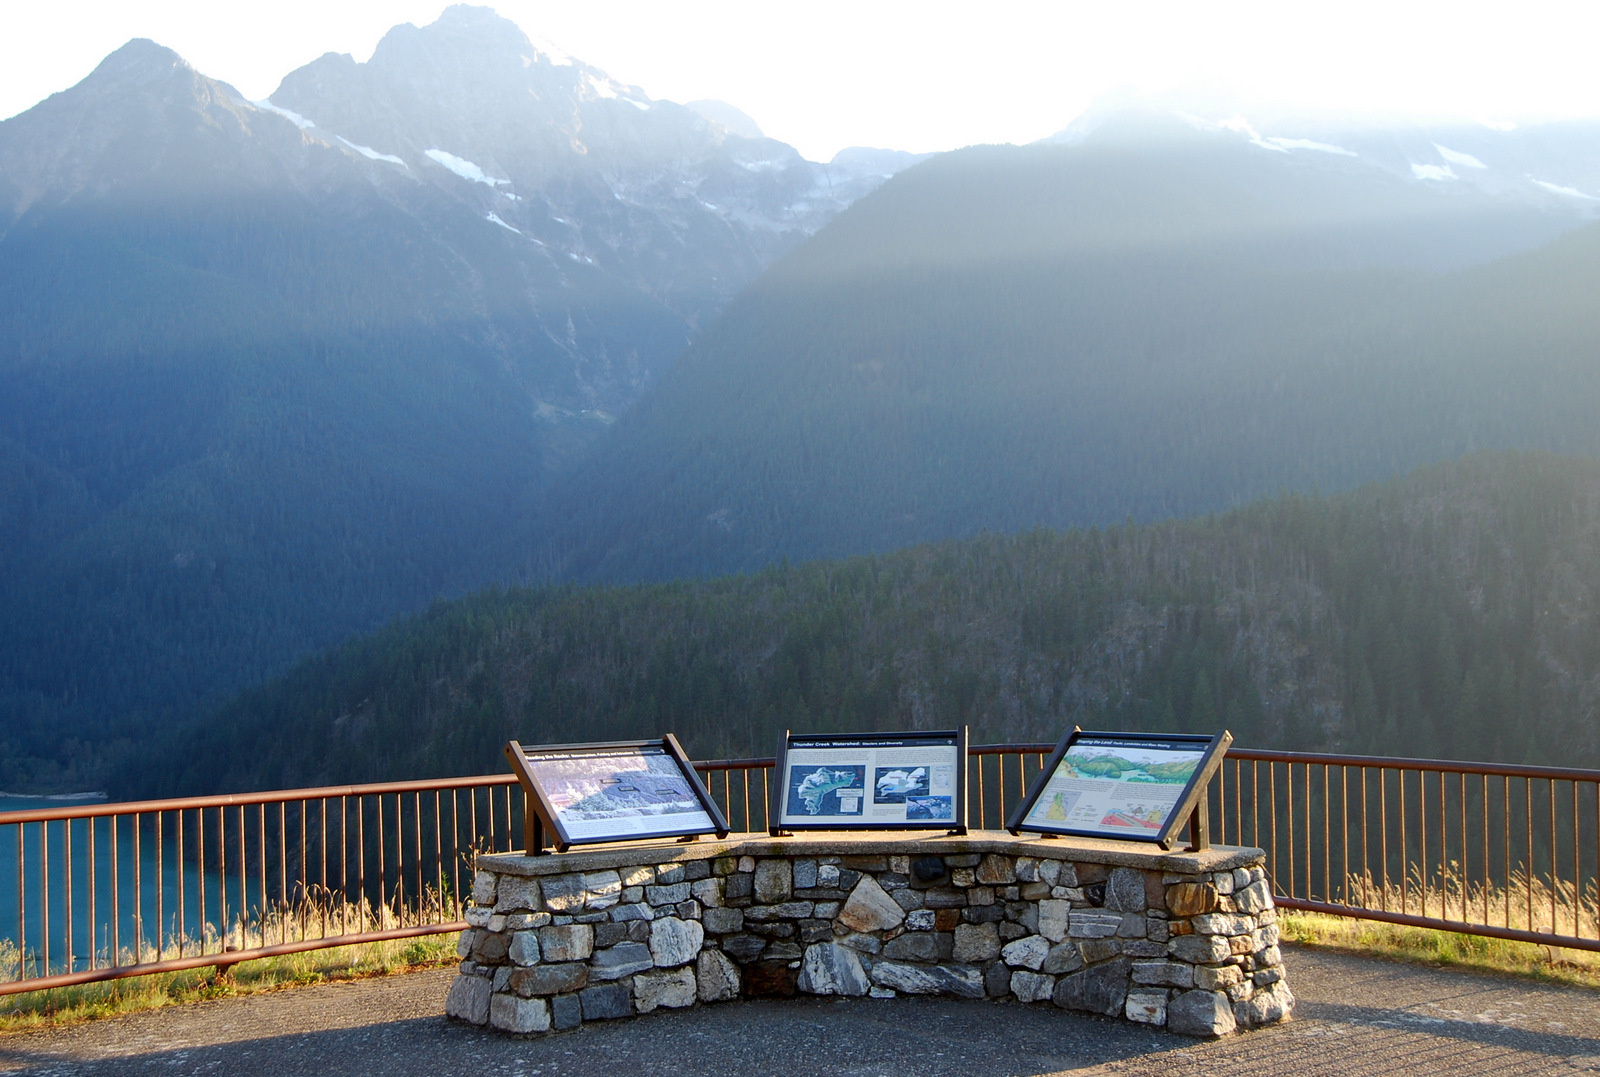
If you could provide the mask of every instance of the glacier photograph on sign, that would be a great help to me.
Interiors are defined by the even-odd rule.
[[[506,749],[540,822],[550,829],[559,849],[576,844],[714,833],[725,836],[729,827],[671,735],[661,741],[627,742],[523,748],[514,741]]]
[[[792,734],[786,731],[779,746],[771,809],[772,833],[798,829],[941,829],[966,831],[965,785],[966,727],[959,730],[936,732],[847,734]]]

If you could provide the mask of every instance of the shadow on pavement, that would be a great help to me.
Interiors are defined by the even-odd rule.
[[[586,1026],[572,1032],[520,1039],[431,1017],[184,1046],[153,1044],[146,1051],[124,1041],[113,1058],[102,1052],[37,1049],[0,1041],[0,1072],[98,1077],[151,1074],[381,1075],[388,1077],[468,1072],[485,1075],[600,1077],[677,1077],[684,1074],[783,1074],[795,1077],[901,1077],[977,1077],[1050,1074],[1195,1046],[1195,1041],[1115,1020],[1065,1012],[1050,1006],[909,999],[874,1001],[797,1000],[746,1002]]]

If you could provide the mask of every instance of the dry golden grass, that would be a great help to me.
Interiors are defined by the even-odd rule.
[[[197,1000],[256,993],[338,980],[357,979],[455,963],[456,933],[332,948],[242,962],[221,974],[209,967],[0,997],[0,1035],[46,1026],[91,1020]]]
[[[1600,952],[1499,939],[1476,934],[1396,925],[1370,920],[1284,910],[1280,915],[1282,937],[1298,944],[1436,966],[1456,966],[1557,983],[1600,987]],[[1516,872],[1506,887],[1490,887],[1465,881],[1455,872],[1426,881],[1413,874],[1404,888],[1394,881],[1384,886],[1369,877],[1352,876],[1348,883],[1349,900],[1371,909],[1588,938],[1597,938],[1596,914],[1600,907],[1593,882],[1583,891],[1563,880],[1551,885],[1547,880]]]
[[[0,996],[0,1034],[55,1024],[89,1020],[194,1000],[274,990],[285,987],[386,974],[454,963],[457,934],[451,933],[327,948],[240,962],[222,972],[210,967]],[[168,940],[160,956],[167,959],[203,951],[242,950],[327,937],[346,932],[385,930],[454,919],[454,910],[445,908],[442,895],[429,893],[421,909],[340,902],[326,895],[269,913],[262,921],[233,924],[224,939],[210,929],[204,940]],[[0,939],[0,982],[17,978],[19,957],[14,943]],[[124,965],[156,960],[153,945],[137,951],[125,946],[121,955]]]

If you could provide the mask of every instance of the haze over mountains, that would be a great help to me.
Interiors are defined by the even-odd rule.
[[[698,326],[767,263],[910,158],[883,151],[817,166],[775,140],[734,135],[688,108],[648,97],[577,61],[534,47],[516,27],[483,8],[453,7],[429,28],[396,27],[365,65],[331,54],[288,76],[272,101],[252,104],[151,41],[129,42],[77,86],[0,125],[0,601],[0,725],[7,786],[58,759],[92,762],[98,749],[237,689],[297,657],[433,598],[502,576],[488,537],[659,374]]]
[[[1534,157],[1532,136],[1429,132],[1366,136],[1385,157],[1150,112],[1126,112],[1078,130],[1054,144],[952,151],[897,177],[765,273],[694,343],[644,402],[554,492],[540,520],[560,528],[534,564],[557,578],[631,580],[753,569],[775,559],[837,556],[992,530],[1116,523],[1209,512],[1283,490],[1342,489],[1483,447],[1531,447],[1586,454],[1600,449],[1592,416],[1600,400],[1600,318],[1592,301],[1600,254],[1591,201],[1504,179]],[[1420,179],[1404,147],[1421,145],[1434,162],[1446,136],[1509,166],[1463,180]],[[1571,130],[1562,178],[1600,188],[1600,130]]]
[[[455,6],[430,27],[395,27],[366,64],[330,54],[287,76],[268,101],[251,103],[152,42],[130,42],[79,85],[0,125],[0,639],[0,788],[83,786],[163,730],[258,728],[256,704],[218,705],[304,657],[442,597],[494,582],[665,581],[1001,532],[1145,522],[1224,510],[1281,491],[1342,490],[1484,448],[1600,455],[1600,318],[1591,302],[1600,261],[1600,127],[1575,123],[1549,128],[1272,126],[1148,105],[1095,111],[1042,145],[964,149],[924,161],[889,150],[847,150],[826,166],[806,161],[729,104],[664,102],[541,44],[486,9]],[[436,716],[462,737],[523,713],[487,695]],[[307,735],[360,708],[343,688],[295,713]],[[1261,719],[1260,733],[1310,747],[1312,724]],[[422,648],[403,677],[450,665]],[[282,781],[316,769],[304,760],[278,768]],[[615,616],[604,596],[574,609]],[[429,755],[452,768],[477,755]]]

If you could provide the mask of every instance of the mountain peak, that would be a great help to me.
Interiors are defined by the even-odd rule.
[[[408,23],[395,26],[381,39],[370,62],[379,67],[386,64],[444,63],[454,66],[466,65],[495,67],[505,64],[517,69],[523,66],[521,61],[531,53],[547,53],[551,50],[539,49],[517,25],[491,8],[464,4],[447,7],[433,23],[421,27]],[[548,57],[556,62],[565,61],[566,57]]]
[[[193,71],[192,66],[173,50],[146,38],[134,38],[107,56],[93,71],[85,82],[130,82],[141,83],[168,75],[174,71]]]

